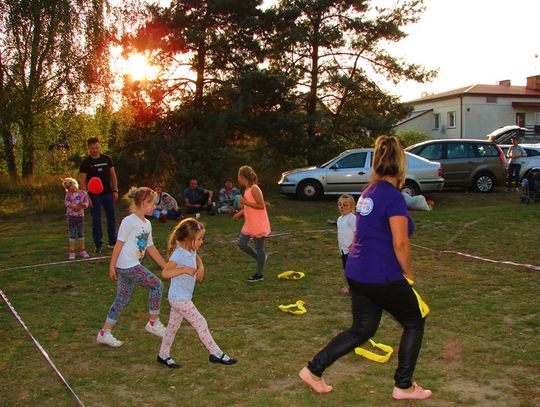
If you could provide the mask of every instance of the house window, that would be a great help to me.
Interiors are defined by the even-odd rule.
[[[440,113],[435,113],[434,116],[434,125],[433,129],[437,130],[440,129]]]
[[[448,112],[447,115],[447,124],[449,128],[455,128],[456,126],[456,112],[454,111],[452,112]]]
[[[486,99],[486,103],[497,103],[497,97],[493,96],[487,96]]]
[[[516,113],[516,125],[521,127],[525,127],[525,113]]]

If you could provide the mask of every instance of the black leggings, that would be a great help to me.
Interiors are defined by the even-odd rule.
[[[331,365],[338,359],[373,337],[379,325],[383,309],[390,313],[404,328],[399,348],[398,359],[398,366],[394,376],[396,387],[404,389],[411,387],[413,375],[420,349],[424,330],[424,320],[421,315],[416,297],[406,280],[402,280],[383,284],[364,284],[348,279],[351,291],[353,320],[351,328],[340,333],[321,350],[308,365],[309,370],[316,376],[321,377],[325,369]]]

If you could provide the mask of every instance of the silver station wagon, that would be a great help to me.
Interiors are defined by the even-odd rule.
[[[322,165],[291,170],[283,173],[278,183],[281,193],[288,195],[293,195],[305,200],[319,200],[323,195],[360,194],[362,190],[370,181],[370,175],[372,171],[371,164],[373,152],[373,148],[348,150]],[[406,152],[408,165],[405,185],[403,189],[412,196],[429,191],[441,191],[444,185],[440,163],[431,161]]]

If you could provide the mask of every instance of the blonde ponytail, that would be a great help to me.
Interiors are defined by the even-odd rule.
[[[381,178],[385,176],[395,176],[398,180],[398,188],[402,188],[405,182],[407,167],[407,161],[405,153],[401,144],[397,138],[393,136],[387,136],[383,135],[376,139],[374,149],[372,166],[376,177]]]

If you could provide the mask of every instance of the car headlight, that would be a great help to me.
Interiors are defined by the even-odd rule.
[[[280,183],[288,182],[289,180],[287,174],[283,173],[279,182]]]

